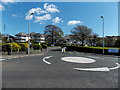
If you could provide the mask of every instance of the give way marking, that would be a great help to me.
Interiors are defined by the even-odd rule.
[[[118,63],[115,64],[118,66],[111,68],[106,67],[96,68],[73,68],[73,69],[85,71],[101,71],[108,72],[108,71],[120,68],[120,64]]]
[[[48,59],[54,56],[46,56],[48,57],[44,57],[43,60],[46,64],[52,64],[49,62],[45,60]]]

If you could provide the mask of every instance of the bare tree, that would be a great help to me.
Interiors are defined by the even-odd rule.
[[[63,35],[63,31],[58,27],[54,25],[47,25],[45,28],[44,33],[46,36],[46,41],[50,44],[54,44],[58,42],[62,37]]]
[[[81,37],[82,46],[83,44],[84,46],[84,42],[87,37],[91,34],[92,30],[93,29],[91,29],[86,26],[81,25],[77,25],[76,28],[75,26],[71,32],[72,33],[75,35],[77,35]]]

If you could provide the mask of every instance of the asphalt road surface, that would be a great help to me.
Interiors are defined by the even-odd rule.
[[[81,53],[73,51],[68,51],[64,53],[61,52],[61,49],[58,49],[54,48],[50,50],[46,54],[38,56],[32,56],[17,58],[5,60],[2,61],[2,84],[3,88],[118,88],[118,69],[114,69],[109,71],[88,71],[73,69],[76,68],[96,68],[107,67],[109,68],[116,67],[116,63],[118,62],[118,58],[115,56],[98,55],[94,54],[86,53]],[[95,62],[93,63],[79,63],[67,62],[60,59],[64,57],[81,57],[95,60]]]

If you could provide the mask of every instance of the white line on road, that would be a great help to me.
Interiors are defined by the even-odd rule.
[[[111,68],[106,67],[96,68],[73,68],[73,69],[85,71],[101,71],[108,72],[108,71],[120,68],[120,64],[118,63],[115,64],[118,66]]]
[[[120,68],[120,64],[119,63],[115,63],[118,65],[116,67],[110,68],[108,69],[111,70],[112,70]]]
[[[0,61],[6,60],[4,59],[0,59]]]
[[[44,57],[43,60],[45,63],[50,64],[52,63],[49,62],[45,60],[48,59],[54,56],[46,56],[48,57]]]

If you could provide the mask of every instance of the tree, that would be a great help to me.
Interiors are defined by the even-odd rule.
[[[105,45],[109,47],[113,47],[115,43],[115,40],[112,38],[106,38],[105,41]]]
[[[58,27],[54,25],[47,25],[45,28],[44,34],[46,35],[46,40],[48,43],[49,44],[55,44],[61,39],[63,35],[63,31]]]
[[[84,46],[84,42],[87,37],[91,34],[92,30],[93,29],[91,29],[86,26],[81,25],[77,25],[76,28],[75,26],[71,32],[72,33],[75,35],[77,35],[81,37],[82,46],[83,44]]]
[[[118,37],[115,43],[116,48],[117,47],[120,47],[120,37]]]
[[[98,35],[99,34],[94,33],[92,34],[93,38],[93,42],[94,46],[96,46]]]

